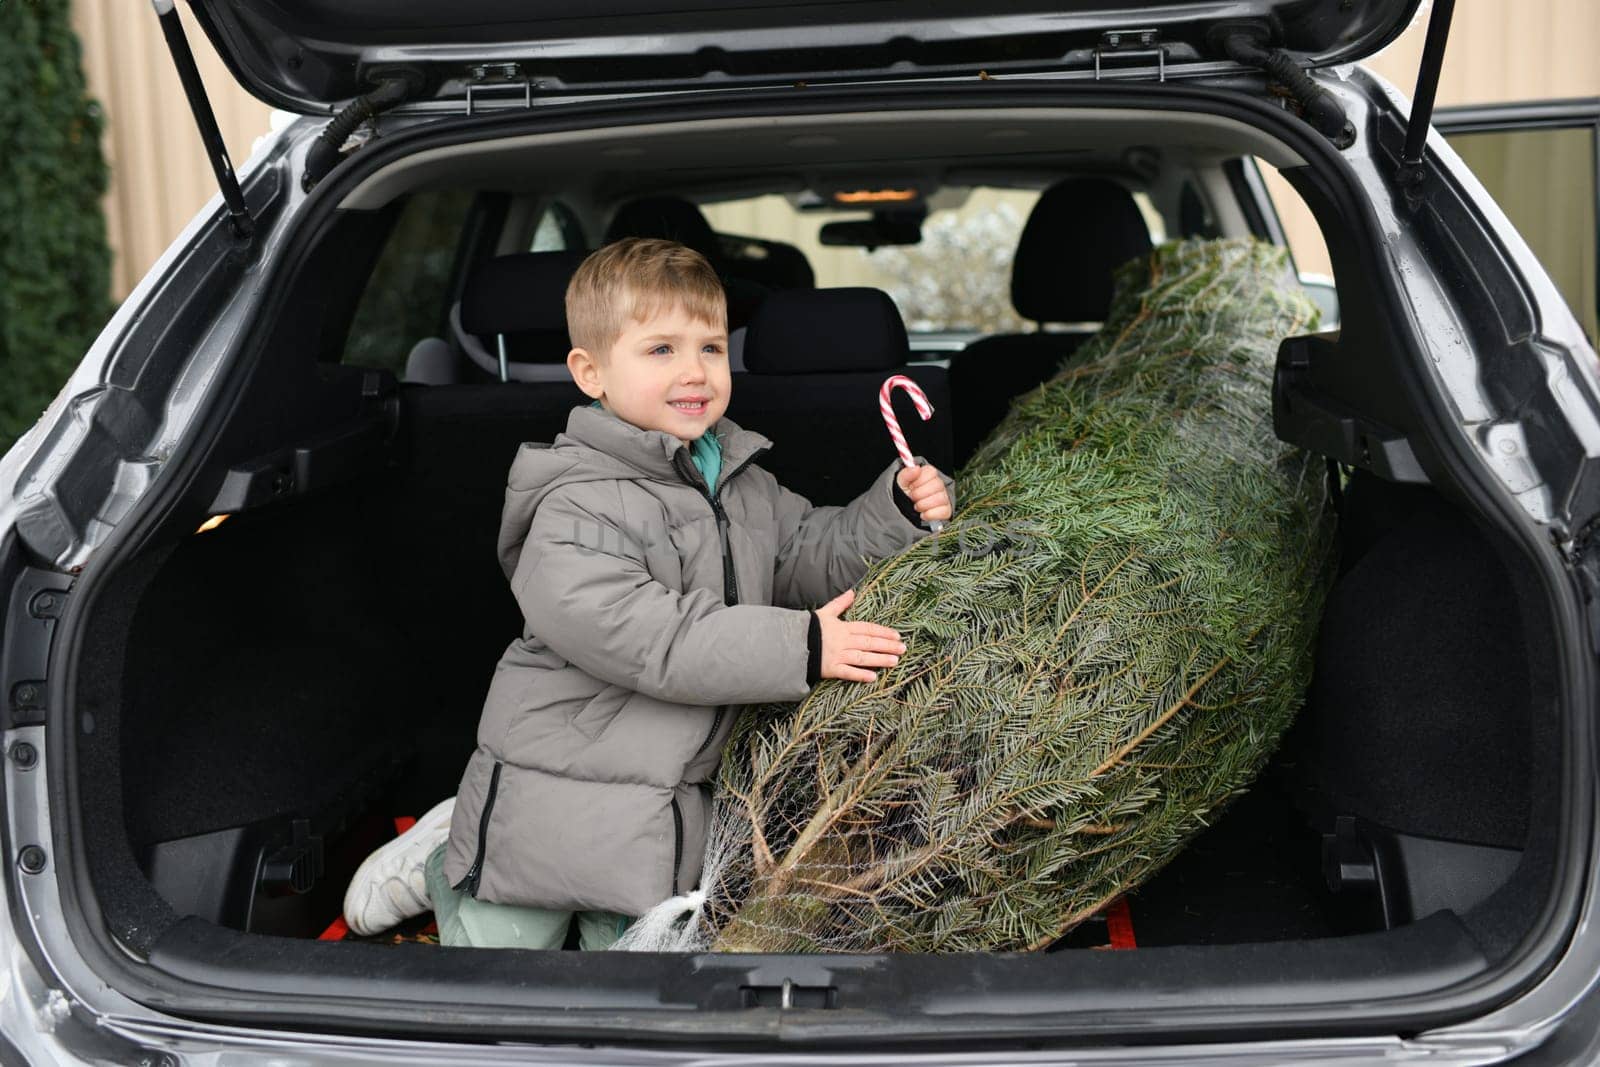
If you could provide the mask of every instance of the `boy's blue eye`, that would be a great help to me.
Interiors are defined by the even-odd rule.
[[[654,347],[650,350],[651,354],[670,354],[671,350],[671,346],[664,343]]]

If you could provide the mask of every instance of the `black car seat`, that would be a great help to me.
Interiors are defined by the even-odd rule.
[[[737,423],[772,438],[775,448],[759,462],[785,486],[817,504],[845,504],[865,490],[896,454],[878,407],[878,391],[888,375],[905,373],[923,389],[935,411],[931,421],[922,422],[901,390],[896,391],[895,408],[912,451],[948,473],[952,462],[952,415],[948,377],[943,367],[907,365],[907,334],[897,308],[885,293],[872,287],[781,291],[768,296],[751,322],[745,344],[746,373],[736,378],[727,415]]]
[[[729,331],[735,331],[747,325],[753,312],[770,290],[767,286],[739,276],[731,270],[717,235],[697,205],[680,197],[658,196],[633,200],[619,207],[606,230],[605,243],[628,237],[657,238],[677,241],[702,254],[721,277],[727,296]]]
[[[768,239],[718,233],[718,245],[723,255],[727,272],[733,276],[762,285],[771,290],[815,288],[814,270],[804,253],[794,245]]]
[[[394,497],[403,522],[395,537],[404,558],[429,558],[430,564],[408,578],[408,596],[415,600],[418,618],[453,618],[452,626],[428,631],[442,663],[464,665],[459,684],[481,686],[505,642],[519,631],[519,615],[496,562],[495,547],[509,467],[523,442],[549,442],[565,429],[571,409],[589,401],[572,381],[564,362],[570,348],[565,321],[565,290],[583,252],[518,253],[486,260],[471,272],[452,315],[463,327],[459,339],[472,380],[424,384],[408,381],[400,392],[400,436],[407,468]],[[499,339],[504,337],[508,380],[499,380]]]
[[[457,308],[461,339],[469,357],[482,370],[504,381],[571,382],[564,363],[571,346],[566,324],[565,293],[572,276],[587,253],[578,250],[509,254],[487,260],[477,266],[468,280]],[[503,374],[500,357],[502,344],[505,357]]]
[[[420,384],[435,385],[490,381],[533,382],[569,382],[564,362],[570,348],[565,321],[565,293],[569,280],[586,253],[577,250],[511,254],[486,260],[474,267],[449,315],[451,339],[429,338],[412,347],[403,380]],[[506,358],[503,374],[500,360],[502,341]]]
[[[952,393],[963,398],[955,425],[955,461],[964,464],[991,429],[1003,418],[1013,399],[1049,378],[1106,318],[1110,303],[1114,269],[1152,249],[1148,227],[1131,193],[1117,182],[1102,178],[1073,178],[1047,188],[1035,205],[1021,235],[1012,268],[1011,300],[1019,315],[1042,325],[1049,323],[1095,324],[1091,327],[994,336],[975,341],[950,360],[949,379]]]

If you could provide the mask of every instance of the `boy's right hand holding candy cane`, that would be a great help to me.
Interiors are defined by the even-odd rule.
[[[931,523],[950,519],[952,515],[950,498],[938,469],[929,464],[918,466],[906,466],[896,473],[896,482],[912,503],[924,523]]]

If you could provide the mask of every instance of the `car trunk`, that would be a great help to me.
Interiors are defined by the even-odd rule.
[[[318,496],[230,519],[217,529],[183,538],[151,558],[152,581],[133,608],[121,693],[122,804],[129,845],[152,884],[175,908],[233,929],[314,939],[334,921],[354,863],[393,833],[394,819],[417,815],[453,792],[476,740],[477,713],[497,658],[523,624],[495,560],[494,539],[515,418],[438,414],[442,403],[517,387],[440,386],[404,389],[397,466]],[[1512,878],[1533,823],[1552,819],[1534,812],[1535,701],[1512,571],[1477,524],[1426,488],[1399,487],[1361,474],[1344,495],[1342,571],[1322,623],[1316,676],[1294,730],[1261,780],[1155,881],[1130,896],[1135,944],[1221,944],[1317,938],[1400,926],[1442,908],[1466,915]],[[307,893],[267,868],[313,861],[319,840],[324,871]],[[1092,923],[1068,944],[1105,942]]]
[[[704,1042],[709,1040],[910,1041],[945,1033],[983,1041],[1078,1033],[1120,1034],[1159,1006],[1197,1035],[1237,1032],[1248,1020],[1214,1021],[1244,1004],[1276,1035],[1296,1033],[1271,1013],[1317,1006],[1352,1031],[1392,1032],[1398,1000],[1466,981],[1512,959],[1553,892],[1564,800],[1551,625],[1539,577],[1518,546],[1453,494],[1356,470],[1342,491],[1340,572],[1322,620],[1315,676],[1296,724],[1263,776],[1153,881],[1041,954],[945,957],[690,957],[449,950],[426,944],[324,942],[353,867],[397,826],[455,790],[494,662],[522,625],[493,553],[505,471],[517,442],[549,438],[550,419],[521,384],[417,386],[336,362],[353,303],[395,209],[377,204],[319,226],[287,271],[277,306],[269,303],[244,396],[185,489],[169,494],[138,546],[105,560],[81,645],[82,726],[73,771],[90,878],[106,928],[136,959],[205,996],[175,1002],[196,1013],[434,1031],[473,1021],[475,1032]],[[1364,281],[1341,271],[1347,330],[1363,320]],[[1349,267],[1366,237],[1353,231],[1335,244],[1335,268]],[[437,1015],[383,1012],[382,1003],[443,1004]]]
[[[165,543],[126,567],[143,588],[107,614],[127,645],[120,675],[98,703],[94,739],[117,746],[87,788],[91,838],[121,847],[90,853],[111,928],[162,968],[213,983],[237,966],[260,978],[308,983],[331,997],[359,978],[366,993],[430,980],[462,982],[460,951],[418,943],[379,946],[317,943],[339,915],[343,890],[356,864],[409,817],[453,792],[473,743],[478,709],[496,658],[521,621],[494,561],[492,539],[510,423],[499,441],[474,417],[445,429],[412,389],[401,391],[403,460],[344,486]],[[1468,975],[1502,959],[1522,937],[1548,892],[1558,803],[1552,729],[1531,677],[1537,663],[1521,622],[1528,580],[1479,524],[1432,492],[1357,475],[1344,495],[1341,573],[1323,618],[1315,678],[1297,723],[1262,777],[1157,877],[1062,939],[1046,958],[998,957],[979,968],[918,970],[896,996],[988,993],[1008,1015],[1029,985],[1067,980],[1060,994],[1105,992],[1127,982],[1176,981],[1172,996],[1200,995],[1215,973],[1311,982],[1335,998],[1379,979],[1423,986]],[[474,975],[470,998],[487,1003],[546,978],[566,1005],[615,1008],[676,985],[635,965],[627,975],[502,959]],[[755,967],[715,982],[716,963],[677,993],[704,1009],[762,1006],[781,983]],[[884,994],[847,965],[807,985],[817,1004],[882,1006]],[[1129,950],[1117,970],[1083,969],[1105,947]]]

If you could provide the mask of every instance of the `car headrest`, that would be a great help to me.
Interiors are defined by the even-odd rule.
[[[743,352],[746,369],[753,374],[805,374],[887,370],[905,365],[909,352],[907,334],[898,309],[886,293],[872,287],[780,291],[768,295],[756,310],[749,325]]]
[[[1035,205],[1021,235],[1012,268],[1012,303],[1020,315],[1036,322],[1102,322],[1106,318],[1112,296],[1112,271],[1132,258],[1149,253],[1152,248],[1147,225],[1130,191],[1113,181],[1101,178],[1077,178],[1062,181],[1045,190]]]
[[[680,197],[663,196],[636,199],[621,206],[614,215],[605,234],[605,244],[629,237],[665,239],[678,242],[702,254],[717,270],[722,268],[722,256],[715,232],[697,205]]]
[[[470,333],[487,336],[533,332],[566,334],[565,294],[569,281],[586,254],[581,251],[555,251],[504,255],[484,261],[475,268],[465,284],[461,298],[460,315],[462,327]]]

